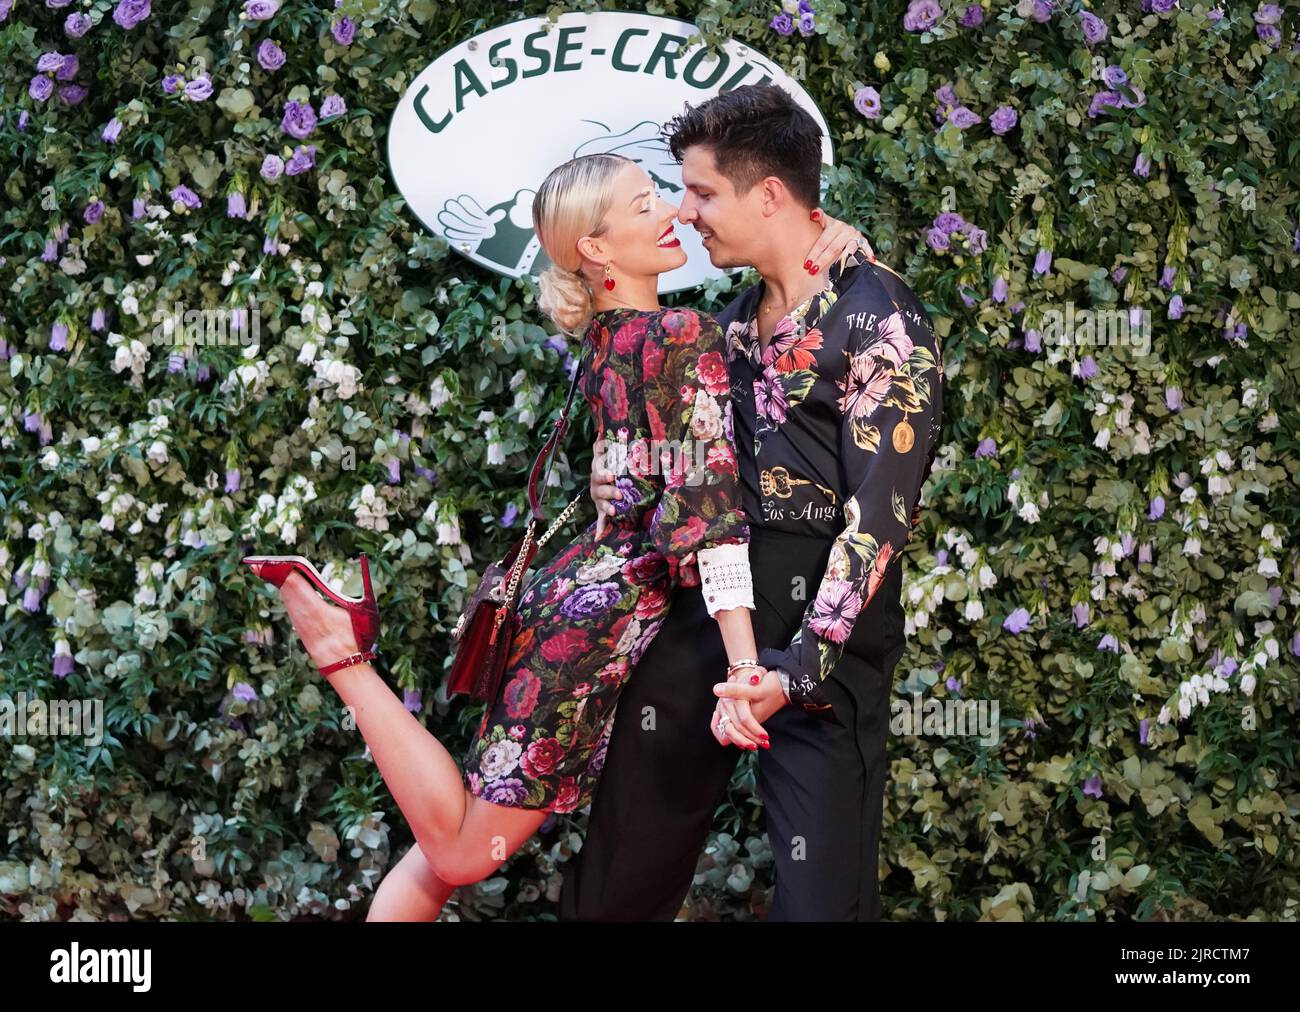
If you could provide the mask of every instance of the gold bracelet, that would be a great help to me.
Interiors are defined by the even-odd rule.
[[[729,665],[726,672],[728,679],[736,669],[746,667],[757,667],[758,663],[756,659],[743,659]]]

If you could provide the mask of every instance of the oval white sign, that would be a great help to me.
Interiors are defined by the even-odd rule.
[[[683,191],[680,169],[659,134],[662,123],[713,96],[746,84],[774,83],[789,92],[815,119],[823,132],[823,162],[834,164],[827,122],[805,90],[767,57],[731,39],[715,54],[687,40],[699,31],[689,22],[634,12],[563,13],[554,23],[542,17],[516,21],[479,34],[444,53],[417,76],[396,106],[389,129],[388,156],[395,184],[420,221],[470,260],[512,278],[539,272],[550,264],[532,229],[531,202],[537,188],[552,168],[575,156],[597,152],[617,152],[635,160],[656,181],[663,198],[679,204]],[[711,263],[693,228],[678,233],[689,261],[661,277],[661,293],[696,287],[725,273]]]

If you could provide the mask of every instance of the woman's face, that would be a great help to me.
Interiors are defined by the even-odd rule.
[[[606,231],[596,239],[604,258],[609,259],[612,275],[657,275],[681,266],[688,260],[680,242],[672,232],[678,209],[675,205],[659,199],[653,182],[645,171],[629,161],[616,175],[612,202],[605,217]]]

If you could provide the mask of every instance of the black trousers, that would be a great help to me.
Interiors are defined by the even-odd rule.
[[[719,746],[708,727],[717,701],[711,686],[725,680],[726,653],[716,621],[709,617],[699,587],[676,590],[669,615],[622,691],[602,775],[595,792],[584,846],[565,871],[559,907],[560,920],[603,921],[674,920],[690,887],[698,859],[741,752],[736,746]],[[775,865],[775,893],[768,920],[879,920],[878,862],[885,773],[885,747],[893,669],[904,649],[900,565],[894,566],[868,607],[859,615],[840,662],[824,683],[839,720],[830,723],[788,705],[767,719],[771,750],[760,749],[758,784]],[[750,554],[756,609],[752,614],[758,648],[789,644],[824,573],[831,541],[752,528]]]

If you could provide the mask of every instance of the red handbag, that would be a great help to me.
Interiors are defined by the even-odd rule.
[[[583,369],[580,364],[571,383],[564,408],[554,425],[552,433],[533,463],[528,485],[529,515],[522,538],[499,561],[487,566],[451,634],[457,644],[448,684],[448,694],[466,693],[473,699],[491,704],[497,697],[511,647],[521,625],[517,612],[517,598],[524,576],[537,552],[566,521],[584,497],[580,495],[570,502],[540,538],[534,537],[536,527],[545,520],[537,494],[539,473],[546,461],[545,487],[554,459],[554,453],[567,430],[570,405]]]

